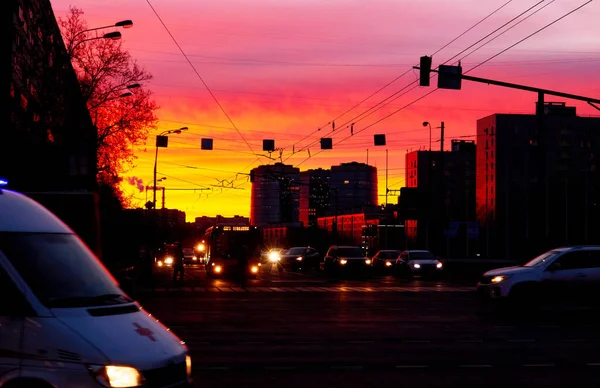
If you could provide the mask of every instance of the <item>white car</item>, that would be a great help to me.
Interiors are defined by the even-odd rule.
[[[91,387],[188,387],[191,382],[191,361],[186,345],[168,329],[125,294],[100,262],[71,229],[45,208],[26,196],[0,188],[0,348],[0,387]]]
[[[425,250],[405,250],[397,258],[395,266],[396,270],[399,275],[408,275],[409,277],[418,276],[422,278],[439,278],[443,272],[443,264],[432,252]]]
[[[496,269],[486,272],[477,284],[478,293],[488,299],[504,300],[508,298],[512,300],[524,302],[536,302],[540,297],[551,300],[574,297],[579,299],[583,297],[592,297],[597,292],[600,285],[600,246],[576,246],[553,249],[546,252],[523,265]]]

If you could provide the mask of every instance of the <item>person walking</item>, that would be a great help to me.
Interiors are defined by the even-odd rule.
[[[175,248],[173,254],[173,283],[176,284],[178,273],[180,277],[180,282],[183,283],[184,277],[184,254],[181,242],[179,242],[175,244]]]

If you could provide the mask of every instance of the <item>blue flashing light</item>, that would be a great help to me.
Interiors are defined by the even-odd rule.
[[[4,186],[8,185],[8,180],[4,179],[5,178],[0,178],[0,186]]]

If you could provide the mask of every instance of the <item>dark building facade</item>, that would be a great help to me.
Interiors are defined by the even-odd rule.
[[[99,238],[96,177],[96,133],[67,53],[49,0],[7,0],[2,14],[6,32],[3,53],[5,64],[2,79],[6,104],[1,116],[0,135],[0,175],[9,181],[8,188],[26,193],[42,203],[60,217],[83,238],[86,243],[99,254]]]
[[[280,163],[276,163],[272,165],[263,165],[251,170],[250,178],[252,183],[250,218],[252,225],[261,226],[276,224],[299,223],[300,193],[300,172],[298,168]]]
[[[304,227],[317,227],[317,218],[324,216],[330,213],[330,170],[320,169],[311,169],[300,173],[301,180],[300,191],[300,202],[299,219],[302,223]]]
[[[79,84],[67,53],[49,0],[10,0],[6,2],[10,10],[3,12],[8,32],[5,49],[5,71],[4,75],[5,95],[9,96],[0,133],[0,174],[9,180],[11,188],[21,191],[93,191],[96,186],[96,134],[85,103],[81,96]]]
[[[415,151],[405,154],[406,187],[401,190],[400,205],[402,217],[406,219],[406,235],[414,247],[431,249],[441,254],[453,256],[469,256],[475,248],[477,236],[470,232],[476,219],[475,199],[476,146],[474,141],[451,140],[451,151]]]
[[[361,212],[364,206],[378,205],[378,185],[377,168],[363,163],[352,162],[350,163],[343,163],[337,166],[332,166],[330,176],[330,191],[331,199],[330,203],[335,213],[340,214],[353,214]]]
[[[597,170],[597,159],[600,154],[600,118],[577,116],[575,109],[562,103],[545,103],[541,129],[539,119],[536,115],[496,114],[477,120],[477,216],[482,226],[482,239],[484,255],[514,258],[522,261],[542,251],[561,245],[600,243],[599,226],[600,177]]]

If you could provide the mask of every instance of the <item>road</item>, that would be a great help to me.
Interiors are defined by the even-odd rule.
[[[472,285],[447,282],[404,281],[388,276],[366,279],[353,279],[331,282],[316,274],[293,274],[264,268],[259,278],[250,282],[245,290],[226,280],[206,279],[201,268],[188,268],[184,286],[171,287],[167,273],[159,276],[154,292],[140,293],[138,298],[146,309],[168,326],[188,344],[193,359],[196,387],[304,387],[308,386],[339,387],[393,386],[438,387],[561,387],[565,386],[600,387],[600,334],[597,329],[600,315],[585,306],[561,306],[524,317],[502,315],[479,304]]]

